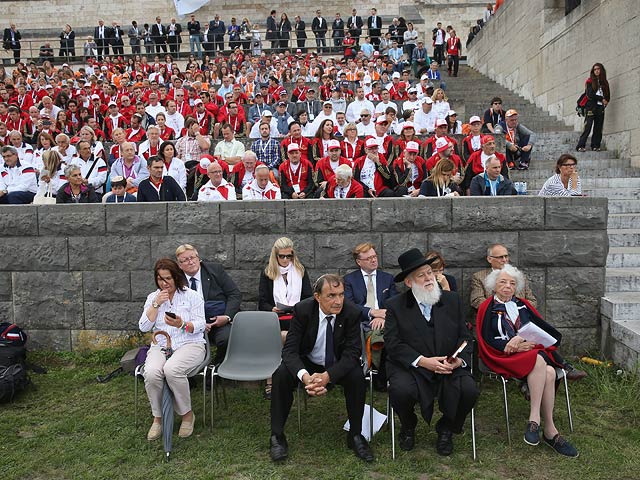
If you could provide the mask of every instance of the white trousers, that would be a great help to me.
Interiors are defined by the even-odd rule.
[[[152,345],[147,354],[144,371],[145,387],[151,406],[153,417],[162,417],[162,398],[163,382],[165,378],[174,396],[174,410],[179,415],[183,415],[191,411],[191,400],[187,373],[204,361],[206,344],[202,343],[187,343],[176,350],[168,360],[159,345]]]

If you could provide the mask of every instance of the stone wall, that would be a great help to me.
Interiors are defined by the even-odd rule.
[[[135,332],[145,297],[155,288],[151,272],[153,264],[160,256],[171,256],[179,244],[187,242],[196,246],[203,258],[221,262],[243,291],[243,309],[256,309],[259,272],[265,266],[273,241],[284,234],[293,239],[312,280],[327,272],[346,273],[355,267],[349,251],[358,242],[371,241],[377,246],[382,268],[396,273],[398,255],[410,247],[441,250],[447,260],[447,271],[455,276],[464,302],[467,306],[472,273],[487,266],[485,248],[494,241],[506,244],[512,254],[512,262],[524,269],[538,298],[541,313],[565,334],[566,350],[580,352],[599,347],[598,318],[599,302],[604,290],[605,263],[608,250],[607,227],[607,200],[595,198],[549,199],[535,197],[485,198],[466,197],[453,199],[402,199],[250,202],[219,204],[148,204],[29,206],[0,206],[0,317],[21,324],[30,335],[30,348],[69,350],[91,345],[108,345],[114,338]]]
[[[435,28],[438,21],[442,22],[444,29],[448,25],[452,25],[456,31],[458,37],[461,38],[463,46],[463,55],[467,55],[464,47],[470,28],[476,24],[478,19],[481,19],[488,3],[491,3],[486,0],[469,0],[465,1],[451,0],[420,0],[418,9],[424,20],[425,26],[421,28],[425,33],[427,39],[426,44],[431,55],[431,30]]]
[[[635,0],[582,0],[581,5],[568,15],[564,16],[564,0],[506,0],[497,14],[474,40],[467,52],[469,64],[499,83],[525,97],[577,130],[582,130],[582,119],[575,114],[576,99],[584,90],[584,83],[593,64],[599,61],[605,65],[611,88],[611,103],[607,110],[604,127],[608,150],[619,150],[624,157],[630,156],[634,166],[640,166],[640,123],[637,119],[640,102],[640,37],[640,3]]]

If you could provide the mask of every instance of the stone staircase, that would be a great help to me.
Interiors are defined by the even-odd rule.
[[[578,134],[528,101],[501,86],[469,67],[461,65],[458,78],[448,77],[445,68],[443,72],[443,80],[447,82],[447,93],[451,106],[458,112],[460,120],[467,121],[471,115],[482,115],[493,96],[501,97],[506,108],[515,108],[520,113],[520,121],[539,135],[528,171],[511,171],[511,180],[527,182],[529,195],[536,195],[547,178],[553,174],[557,158],[563,153],[571,153],[576,156],[584,194],[594,197],[607,197],[609,201],[608,229],[609,247],[605,280],[605,295],[601,300],[601,354],[628,370],[638,368],[640,360],[640,169],[631,167],[629,159],[619,158],[618,152],[608,151],[575,153]]]

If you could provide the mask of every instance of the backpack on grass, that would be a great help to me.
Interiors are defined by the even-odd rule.
[[[29,385],[30,381],[27,371],[26,360],[26,351],[25,344],[27,339],[27,335],[21,328],[14,324],[6,323],[0,323],[0,402],[11,401],[19,391],[24,389]]]

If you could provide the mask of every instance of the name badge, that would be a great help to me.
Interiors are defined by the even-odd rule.
[[[300,188],[299,184],[294,184],[293,187],[294,192],[296,193],[300,193]]]
[[[309,116],[309,120],[310,122],[314,120],[315,116],[313,113],[309,113],[308,118]]]

